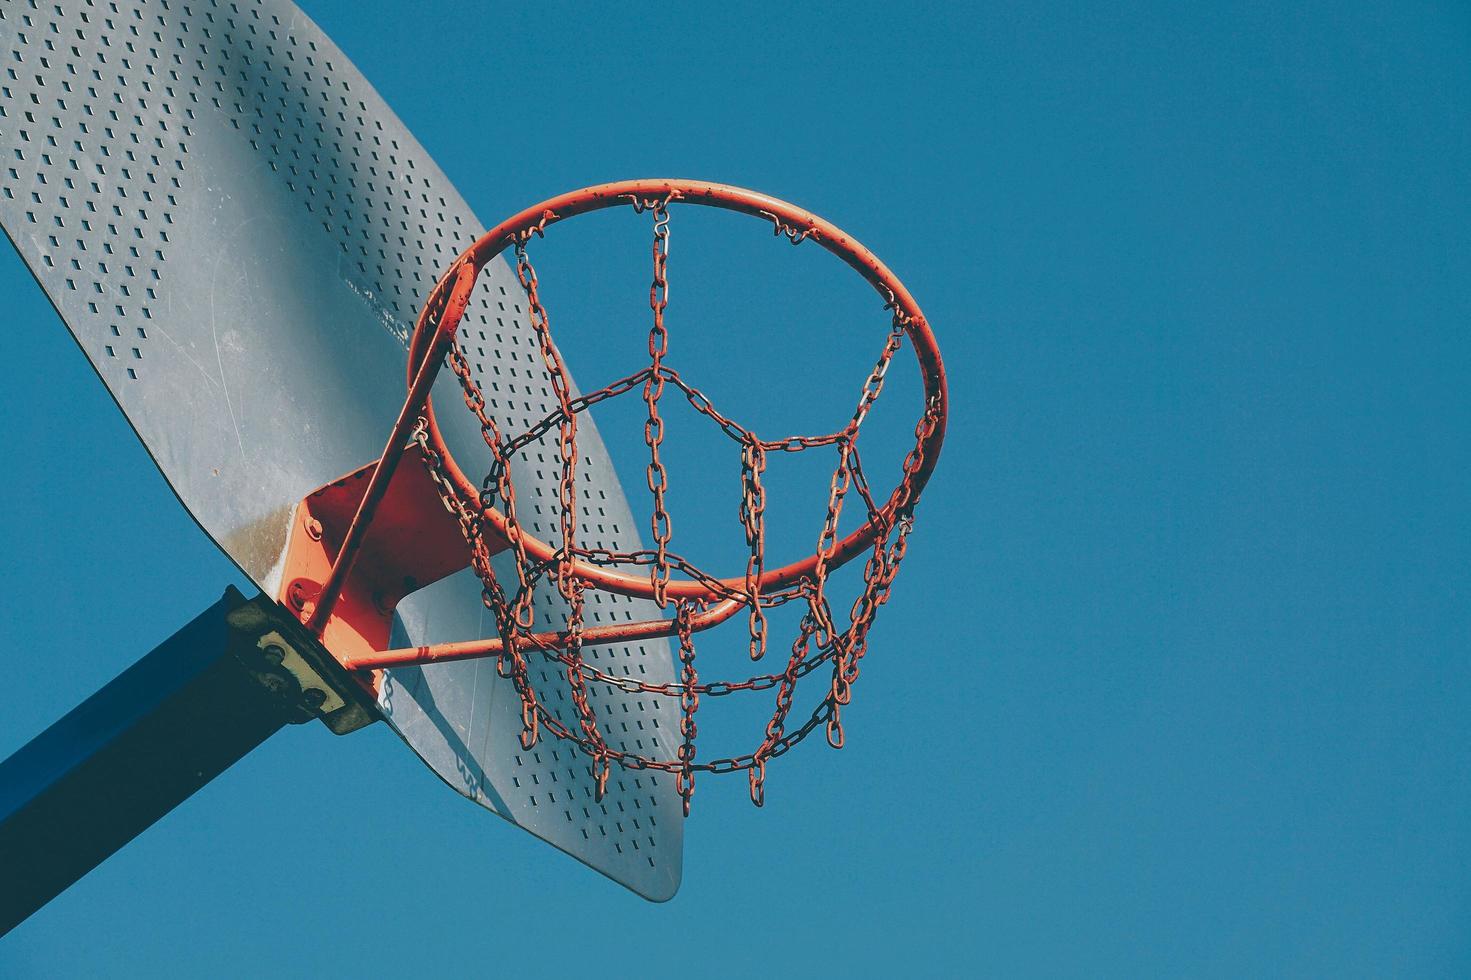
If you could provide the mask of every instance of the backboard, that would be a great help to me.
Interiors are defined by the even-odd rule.
[[[370,86],[316,25],[287,0],[61,3],[0,2],[0,153],[0,223],[185,507],[226,554],[269,595],[277,592],[293,508],[303,495],[375,458],[403,397],[407,339],[421,304],[442,270],[484,229],[447,179]],[[646,772],[616,772],[599,803],[585,760],[568,744],[519,748],[519,700],[492,662],[477,660],[392,670],[383,677],[379,705],[387,721],[434,771],[457,791],[652,900],[671,898],[681,876],[682,815],[672,781]],[[501,261],[486,269],[459,337],[496,415],[512,428],[523,429],[555,407],[513,272]],[[398,607],[394,641],[405,646],[493,635],[474,576],[466,571],[416,593]],[[582,537],[598,546],[628,550],[640,544],[605,450],[590,419],[583,434]],[[589,690],[603,715],[628,719],[609,733],[633,750],[669,754],[678,711],[661,700],[600,685]],[[589,647],[585,655],[603,670],[659,683],[675,679],[666,640]],[[588,593],[590,620],[652,619],[653,603]],[[514,479],[533,493],[556,497],[556,473],[527,459]],[[446,412],[443,431],[449,445],[473,447],[480,438],[468,414]],[[551,663],[532,666],[544,691],[566,683]],[[557,594],[544,586],[536,608],[559,613]],[[527,514],[531,532],[546,538],[552,521]]]

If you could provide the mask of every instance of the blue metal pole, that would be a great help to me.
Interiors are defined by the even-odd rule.
[[[378,718],[370,695],[321,648],[284,609],[262,596],[249,600],[231,587],[219,601],[0,765],[0,931],[3,935],[284,726],[322,717],[335,732],[351,731]]]

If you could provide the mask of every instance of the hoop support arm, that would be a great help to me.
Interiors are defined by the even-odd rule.
[[[360,504],[306,623],[308,629],[319,637],[323,632],[362,547],[363,541],[405,449],[409,432],[426,402],[476,280],[477,271],[470,263],[463,263],[444,278],[455,277],[452,289],[431,343],[423,358]]]
[[[505,643],[499,638],[454,642],[388,650],[348,659],[343,664],[348,670],[370,670],[493,657],[503,653]],[[583,631],[582,638],[585,645],[646,640],[674,636],[677,632],[676,621],[661,619],[588,628]],[[725,600],[691,616],[689,624],[692,632],[708,629],[729,619],[746,606],[738,600]],[[569,641],[566,631],[551,631],[531,635],[525,638],[528,646],[540,649],[562,650],[568,647]]]

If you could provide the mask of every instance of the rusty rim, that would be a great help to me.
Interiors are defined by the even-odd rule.
[[[911,509],[934,469],[943,440],[948,403],[945,373],[938,346],[922,311],[906,287],[872,251],[828,221],[784,201],[754,191],[710,182],[672,179],[643,179],[602,184],[563,194],[526,209],[496,225],[459,256],[431,292],[417,322],[410,346],[409,379],[411,385],[427,351],[431,350],[438,322],[433,312],[465,303],[482,268],[497,256],[569,218],[607,208],[632,205],[640,209],[657,204],[703,205],[747,214],[772,222],[775,231],[795,242],[811,240],[849,265],[879,293],[912,343],[921,370],[926,413],[934,412],[935,425],[920,428],[915,448],[920,465],[893,489],[881,511],[882,520],[872,518],[839,541],[827,565],[834,569],[870,548],[884,526],[892,526],[900,499]],[[655,587],[647,575],[629,574],[573,557],[565,573],[600,589],[641,598],[655,598]],[[480,489],[467,477],[444,442],[430,398],[423,409],[429,445],[439,454],[454,489],[467,501],[480,501]],[[669,598],[713,601],[722,598],[721,590],[739,592],[747,588],[744,576],[705,582],[687,579],[671,580],[665,589]],[[817,554],[762,573],[759,580],[762,591],[781,588],[813,575],[821,556]],[[560,549],[521,530],[526,555],[539,562],[552,562]],[[496,534],[505,535],[506,519],[499,509],[487,509],[486,520]]]

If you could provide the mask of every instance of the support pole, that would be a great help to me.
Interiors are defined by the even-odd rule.
[[[287,724],[321,717],[335,732],[351,731],[378,718],[370,696],[280,607],[264,597],[249,600],[232,588],[215,604],[0,765],[0,935],[6,933]]]

